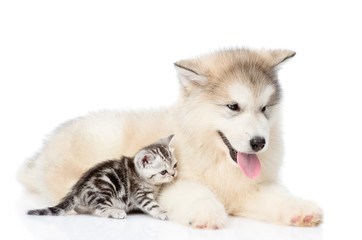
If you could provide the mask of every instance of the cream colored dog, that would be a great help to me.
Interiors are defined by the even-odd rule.
[[[170,219],[186,225],[202,228],[220,228],[226,224],[227,214],[252,218],[286,225],[311,226],[319,224],[322,218],[322,211],[316,204],[293,196],[277,183],[278,176],[283,154],[283,148],[280,130],[280,104],[281,92],[277,77],[277,66],[296,54],[290,50],[262,50],[235,49],[221,51],[190,60],[178,61],[175,65],[181,88],[180,96],[177,102],[170,107],[156,111],[129,112],[106,111],[94,113],[75,119],[60,126],[47,140],[42,151],[33,158],[25,162],[18,174],[20,180],[28,189],[44,195],[55,201],[59,200],[88,168],[105,159],[113,159],[123,155],[131,156],[140,148],[171,134],[176,134],[173,144],[178,161],[179,176],[176,182],[164,188],[160,197],[160,202],[167,211]]]

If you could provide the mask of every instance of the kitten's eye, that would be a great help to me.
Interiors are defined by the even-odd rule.
[[[175,169],[177,167],[177,163],[175,163],[174,166]]]
[[[164,170],[160,172],[161,175],[165,175],[167,172],[168,171]]]
[[[268,106],[265,106],[261,108],[261,111],[264,113],[266,111],[267,107]]]
[[[230,104],[226,105],[230,110],[235,111],[239,111],[240,109],[238,104],[236,103],[234,104]]]

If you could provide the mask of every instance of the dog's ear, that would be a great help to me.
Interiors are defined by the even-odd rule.
[[[200,74],[195,70],[190,67],[186,66],[182,62],[178,62],[174,63],[175,68],[177,73],[177,76],[180,81],[181,85],[187,90],[192,88],[196,86],[200,87],[205,85],[207,81],[207,78],[201,74]]]
[[[263,55],[266,59],[271,67],[276,67],[287,60],[295,56],[296,54],[296,52],[289,50],[279,49],[275,49],[277,50],[263,50],[262,53]]]

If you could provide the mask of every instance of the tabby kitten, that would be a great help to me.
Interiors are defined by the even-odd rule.
[[[100,163],[86,172],[57,206],[47,208],[27,211],[29,215],[63,215],[72,210],[74,210],[79,213],[85,213],[103,217],[119,218],[120,219],[125,218],[127,213],[133,210],[140,210],[152,216],[164,220],[168,219],[165,211],[161,209],[156,200],[161,184],[171,182],[177,173],[176,168],[176,160],[170,147],[170,145],[173,135],[168,137],[157,142],[142,149],[132,158],[124,156],[117,160],[111,160]]]

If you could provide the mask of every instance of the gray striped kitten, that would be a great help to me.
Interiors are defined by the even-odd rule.
[[[132,158],[124,156],[117,160],[111,160],[100,163],[86,172],[57,206],[47,208],[27,211],[29,215],[52,215],[54,216],[63,215],[72,210],[74,210],[79,213],[85,213],[103,217],[120,218],[125,218],[127,213],[133,210],[140,210],[152,216],[164,220],[168,219],[165,211],[161,209],[156,200],[161,184],[171,182],[177,173],[176,168],[176,160],[172,152],[170,145],[173,135],[168,137],[157,142],[142,149]]]

